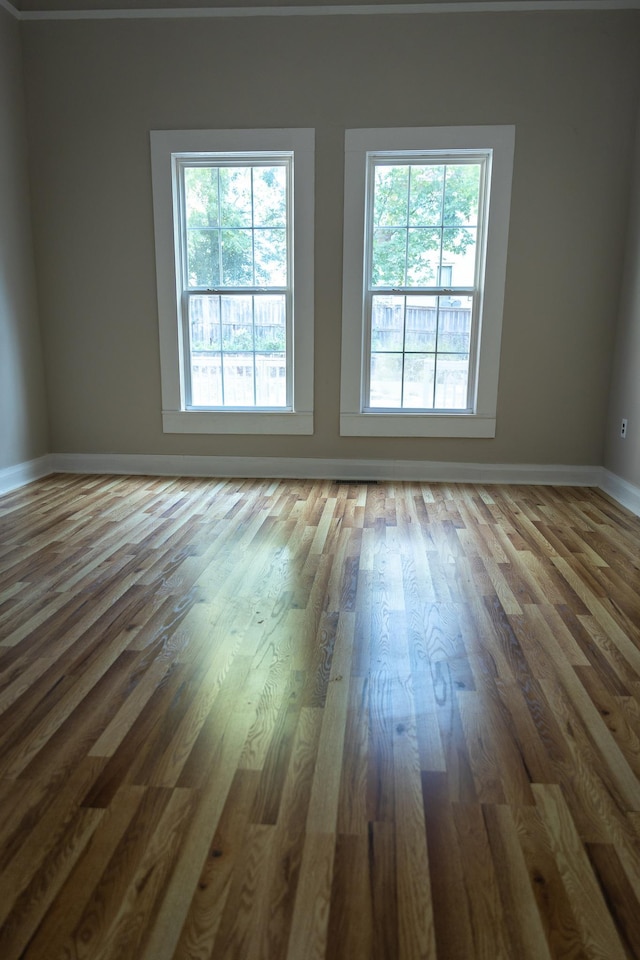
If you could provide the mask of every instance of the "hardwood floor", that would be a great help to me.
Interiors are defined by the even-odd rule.
[[[0,499],[0,957],[4,960],[348,960],[578,960],[640,958],[640,520],[594,490],[575,488],[53,476]]]

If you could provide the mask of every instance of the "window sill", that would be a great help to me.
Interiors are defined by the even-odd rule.
[[[163,413],[163,433],[205,434],[224,434],[313,435],[313,417],[312,413],[221,411],[165,411]]]
[[[405,413],[400,414],[350,413],[342,413],[340,420],[340,435],[345,436],[399,437],[470,438],[494,438],[496,433],[496,417],[480,416],[473,414],[436,414],[432,415]]]

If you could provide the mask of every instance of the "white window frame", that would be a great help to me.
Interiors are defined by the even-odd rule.
[[[499,369],[515,134],[514,125],[488,126],[367,129],[346,130],[345,139],[345,175],[341,398],[340,434],[344,436],[466,437],[488,438],[495,436]],[[386,151],[393,153],[414,151],[418,153],[490,151],[490,171],[487,191],[488,215],[484,256],[484,280],[480,288],[475,351],[470,358],[475,396],[470,410],[433,413],[408,409],[391,413],[365,410],[365,393],[369,360],[367,318],[365,314],[366,272],[367,158],[370,153],[380,154]]]
[[[161,373],[163,432],[170,433],[237,434],[313,434],[313,358],[314,172],[314,129],[290,129],[165,131],[150,131]],[[182,288],[179,193],[178,187],[179,163],[190,155],[195,158],[205,154],[254,154],[291,152],[293,156],[293,252],[292,303],[293,325],[291,341],[292,409],[189,409],[186,404],[186,383],[185,358],[188,354],[181,308]]]

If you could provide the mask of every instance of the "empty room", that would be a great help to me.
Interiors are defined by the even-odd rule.
[[[428,0],[418,3],[237,0],[0,0],[0,959],[19,960],[636,960],[640,957],[640,0]]]

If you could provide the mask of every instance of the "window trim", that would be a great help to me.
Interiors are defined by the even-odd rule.
[[[514,125],[491,126],[354,129],[345,132],[345,178],[341,398],[340,434],[344,436],[469,437],[489,438],[495,436],[500,353],[515,134]],[[481,289],[481,324],[476,362],[476,400],[473,412],[388,412],[364,411],[364,364],[369,360],[364,354],[367,341],[365,309],[365,235],[367,154],[385,151],[493,151],[487,196],[489,208],[486,239],[484,284]]]
[[[309,128],[290,129],[150,131],[160,352],[163,432],[203,434],[313,434],[313,378],[314,150],[315,131]],[[180,303],[182,292],[180,241],[176,226],[180,223],[179,192],[174,187],[175,166],[174,155],[259,152],[293,151],[294,156],[293,227],[294,247],[292,367],[292,410],[187,409],[183,371],[184,353]]]

